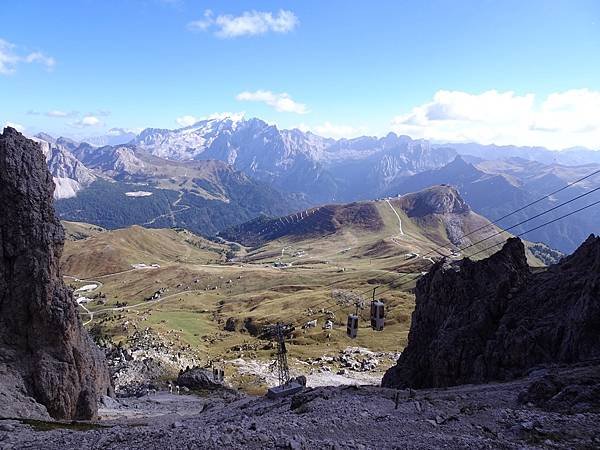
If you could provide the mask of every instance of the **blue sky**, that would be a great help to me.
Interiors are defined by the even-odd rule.
[[[149,126],[171,128],[217,113],[230,112],[260,117],[281,127],[299,127],[330,136],[379,135],[392,131],[436,140],[536,144],[559,148],[580,145],[600,147],[600,1],[579,1],[448,1],[310,1],[281,2],[265,1],[133,0],[18,0],[0,11],[0,123],[20,124],[29,134],[44,130],[56,134],[79,136],[102,134],[112,127],[137,129]]]

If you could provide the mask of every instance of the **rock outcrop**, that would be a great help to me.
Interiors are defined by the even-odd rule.
[[[11,128],[6,128],[0,139],[0,416],[17,416],[89,419],[97,414],[97,397],[112,394],[110,375],[103,355],[95,345],[82,325],[72,293],[64,284],[59,269],[59,263],[64,241],[64,231],[55,214],[52,200],[54,185],[40,146]]]
[[[435,265],[429,273],[418,282],[416,290],[416,304],[407,346],[395,366],[387,371],[381,385],[388,387],[441,387],[461,384],[513,379],[527,373],[532,367],[558,363],[569,364],[600,357],[600,242],[600,238],[591,235],[575,253],[543,272],[533,273],[527,265],[524,246],[518,238],[509,239],[501,250],[487,259],[475,262],[467,259],[454,263],[442,262]]]
[[[213,373],[200,367],[194,367],[186,370],[179,374],[177,381],[177,385],[189,388],[190,389],[216,389],[223,388],[224,386],[223,382],[214,378]]]

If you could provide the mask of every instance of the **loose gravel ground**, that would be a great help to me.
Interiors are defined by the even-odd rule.
[[[546,411],[529,404],[519,404],[517,397],[543,371],[527,379],[512,382],[415,391],[399,391],[370,386],[320,387],[307,390],[293,397],[275,400],[247,396],[227,391],[203,395],[173,395],[165,393],[138,398],[123,399],[102,409],[103,420],[96,423],[102,427],[83,431],[64,428],[36,432],[36,426],[13,420],[0,420],[0,449],[101,449],[240,448],[249,449],[272,448],[311,449],[318,448],[359,449],[405,448],[410,449],[448,448],[453,449],[600,448],[600,413],[596,410],[581,413]],[[395,398],[397,392],[400,396],[396,410]]]

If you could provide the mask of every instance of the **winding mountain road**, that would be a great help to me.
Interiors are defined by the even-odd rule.
[[[144,225],[152,225],[158,220],[162,218],[169,217],[171,221],[172,226],[175,227],[176,223],[175,215],[191,208],[189,205],[183,205],[180,209],[174,211],[172,207],[178,206],[183,197],[183,192],[179,192],[179,197],[171,204],[169,204],[169,212],[160,215],[143,224]]]
[[[179,294],[173,294],[156,300],[143,302],[136,305],[122,307],[106,308],[100,310],[90,311],[82,302],[77,304],[85,311],[80,314],[88,314],[89,320],[83,324],[88,325],[93,319],[95,313],[122,310],[128,308],[134,308],[144,304],[152,304],[173,296],[177,295]],[[103,287],[103,283],[97,280],[89,280],[67,275],[63,275],[63,278],[71,279],[78,282],[92,284],[96,284],[95,288],[90,290],[89,292],[97,291]],[[136,268],[103,275],[96,277],[97,278],[104,278],[139,270],[154,269],[153,267],[147,267],[145,268]],[[193,292],[191,291],[183,291],[186,292]]]
[[[89,316],[89,320],[83,324],[87,325],[93,321],[95,315],[101,313],[136,309],[141,306],[145,306],[154,305],[162,302],[165,300],[179,296],[186,295],[192,293],[197,293],[204,292],[204,288],[203,290],[197,289],[195,290],[191,290],[183,291],[175,293],[153,300],[144,301],[133,305],[129,305],[118,307],[114,307],[104,308],[92,311],[91,311],[86,307],[82,304],[79,304],[85,312],[80,314],[86,314]]]

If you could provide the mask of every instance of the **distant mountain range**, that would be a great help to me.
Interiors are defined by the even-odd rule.
[[[253,179],[220,161],[171,161],[154,156],[132,145],[93,147],[86,143],[80,144],[62,139],[55,140],[39,134],[36,139],[41,145],[57,187],[55,193],[57,211],[63,219],[92,223],[108,229],[119,228],[136,224],[152,227],[183,227],[204,235],[213,235],[219,230],[263,214],[278,215],[287,213],[308,204],[302,197],[280,192],[259,181]]]
[[[506,145],[508,146],[486,145],[474,143],[454,143],[450,144],[436,145],[435,148],[452,148],[462,155],[473,156],[487,160],[491,159],[493,160],[509,158],[518,158],[548,164],[574,165],[595,164],[600,164],[600,151],[577,147],[572,148],[560,151],[555,151],[549,150],[543,147],[516,146]]]
[[[321,137],[311,133],[298,130],[281,130],[258,119],[240,120],[236,121],[229,119],[219,120],[213,119],[199,122],[192,126],[176,130],[156,129],[146,129],[131,143],[156,156],[174,160],[199,160],[214,159],[223,161],[252,177],[265,182],[280,190],[287,192],[302,192],[313,203],[367,199],[378,195],[390,182],[422,171],[439,167],[452,160],[456,153],[453,149],[432,150],[427,141],[417,141],[391,133],[384,138],[366,137],[336,140]]]
[[[477,144],[432,145],[428,141],[390,134],[381,138],[364,136],[352,139],[330,139],[296,129],[282,130],[259,119],[224,119],[203,120],[191,126],[173,130],[148,128],[137,134],[117,129],[104,138],[95,138],[93,142],[82,142],[40,134],[35,137],[42,144],[57,185],[58,209],[65,219],[91,222],[109,228],[134,224],[189,227],[195,232],[208,235],[262,214],[275,216],[316,205],[374,199],[412,192],[439,183],[456,185],[474,210],[493,220],[600,167],[600,153],[578,148],[557,153],[543,148],[486,146]],[[533,234],[537,238],[563,251],[571,251],[590,233],[599,229],[590,221],[573,217]],[[523,218],[557,202],[598,185],[600,176],[537,205],[514,219]],[[515,222],[509,221],[500,225],[508,226]],[[100,145],[110,141],[115,145]]]
[[[85,139],[85,142],[95,146],[120,145],[128,143],[137,137],[137,135],[134,131],[128,130],[121,128],[111,128],[106,135],[96,136],[90,137]]]

